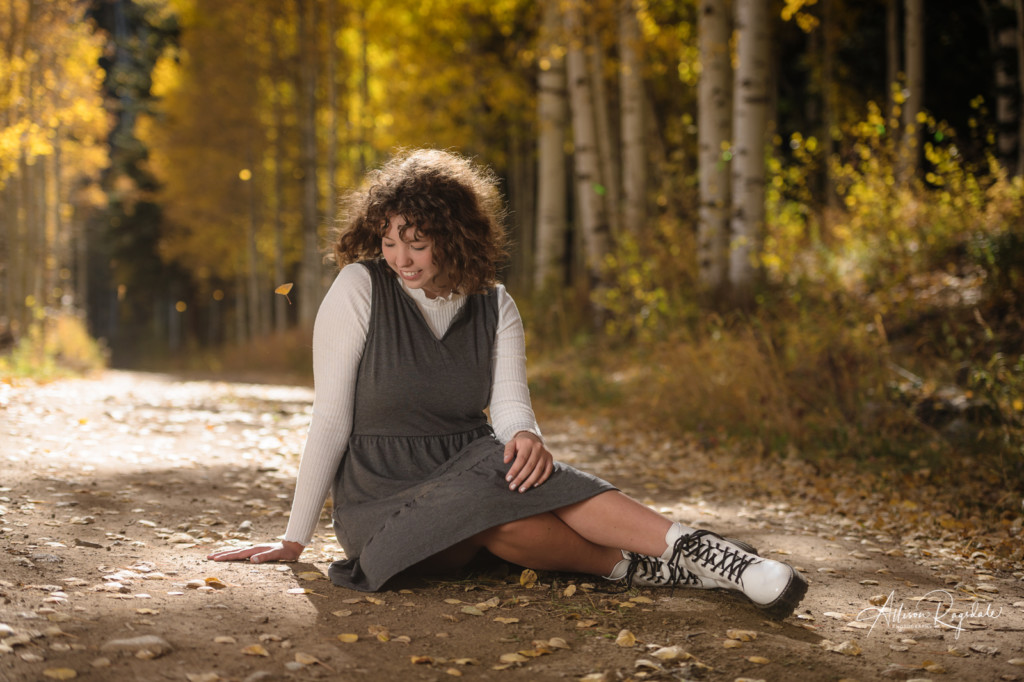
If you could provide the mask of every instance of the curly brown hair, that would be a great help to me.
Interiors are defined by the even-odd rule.
[[[430,238],[436,264],[447,276],[454,291],[466,294],[481,293],[496,283],[498,265],[507,255],[507,238],[504,228],[505,206],[497,186],[498,180],[493,171],[455,153],[432,149],[400,150],[380,168],[369,172],[360,188],[348,193],[341,199],[338,222],[333,247],[333,260],[340,267],[349,263],[382,257],[381,241],[387,231],[391,216],[403,216],[406,222],[400,236],[411,228],[416,238]]]

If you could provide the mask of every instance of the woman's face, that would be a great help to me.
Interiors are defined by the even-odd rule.
[[[406,230],[403,240],[400,228],[406,224],[405,218],[399,215],[390,217],[387,231],[382,239],[382,254],[387,263],[410,289],[421,289],[431,298],[450,293],[446,277],[438,268],[434,260],[432,240],[417,234],[415,228]]]

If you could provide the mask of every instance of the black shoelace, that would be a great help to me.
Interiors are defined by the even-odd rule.
[[[629,563],[626,574],[627,582],[627,589],[632,587],[633,580],[637,573],[648,576],[653,582],[670,586],[683,585],[700,585],[700,579],[675,562],[666,563],[660,558],[629,552]],[[666,565],[668,569],[668,576],[664,576],[662,572]]]
[[[680,556],[684,555],[692,561],[742,587],[742,575],[751,564],[761,562],[758,558],[749,555],[732,546],[720,536],[708,530],[698,530],[682,536],[675,541],[672,556],[668,559],[668,563],[673,569],[680,564]]]

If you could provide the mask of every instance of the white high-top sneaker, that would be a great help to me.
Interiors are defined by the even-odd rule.
[[[693,530],[674,523],[666,535],[668,546],[660,561],[696,577],[704,588],[720,588],[740,591],[757,606],[768,611],[776,618],[790,615],[807,591],[807,584],[804,578],[787,564],[764,558],[748,551],[739,543],[706,530]]]
[[[719,586],[703,580],[695,574],[687,570],[678,563],[667,562],[661,557],[655,557],[622,550],[623,561],[618,562],[607,579],[612,580],[626,579],[628,588],[634,585],[656,587],[675,587],[684,586],[699,589],[713,589]],[[758,555],[757,550],[747,543],[731,538],[727,540],[751,554]],[[671,531],[673,543],[676,536]]]

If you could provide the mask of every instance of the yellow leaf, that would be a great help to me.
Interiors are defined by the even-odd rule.
[[[411,657],[411,662],[416,665],[428,665],[433,663],[434,659],[430,656],[418,655],[420,656],[415,655]]]
[[[518,618],[512,617],[496,617],[492,620],[504,624],[512,624],[520,622]]]
[[[766,664],[770,663],[770,659],[760,656],[752,656],[745,659],[751,663],[760,664]]]
[[[243,648],[242,653],[246,655],[257,656],[269,657],[270,655],[268,651],[261,645],[256,644]]]
[[[321,573],[314,571],[309,571],[305,572],[298,573],[299,578],[306,581],[312,581],[324,579],[324,577]]]
[[[535,585],[538,579],[536,572],[531,569],[526,569],[522,571],[520,578],[520,585],[529,589]]]
[[[291,304],[290,298],[288,296],[293,287],[293,283],[285,283],[275,288],[275,293],[280,295],[284,295],[289,304]]]
[[[315,664],[321,662],[317,658],[308,654],[301,652],[296,652],[295,657],[295,662],[304,665],[310,665]]]
[[[456,668],[446,668],[445,673],[449,675],[458,677],[464,675],[461,671]]]
[[[231,636],[218,636],[214,638],[214,643],[229,644],[236,644],[236,639]]]
[[[626,648],[635,646],[637,642],[635,635],[628,630],[625,629],[620,631],[615,641],[616,645]]]
[[[757,638],[757,634],[755,631],[734,629],[729,629],[726,634],[729,639],[743,641],[752,641]]]
[[[723,648],[737,648],[743,645],[740,641],[732,639],[728,639],[723,642]]]
[[[582,629],[592,627],[597,624],[597,620],[580,620],[576,622],[576,627]]]
[[[219,579],[220,578],[214,577],[207,577],[204,581],[207,586],[212,587],[216,589],[222,589],[228,586]]]
[[[357,642],[359,638],[359,634],[349,633],[338,634],[337,639],[344,643],[352,643]]]
[[[499,658],[500,662],[505,663],[521,663],[529,661],[526,657],[518,653],[508,653],[502,654]]]
[[[77,677],[77,673],[74,669],[66,668],[51,668],[43,670],[43,675],[51,679],[64,680],[74,679]]]
[[[563,596],[570,597],[574,595],[577,589],[576,584],[572,584],[567,586],[563,592]]]

